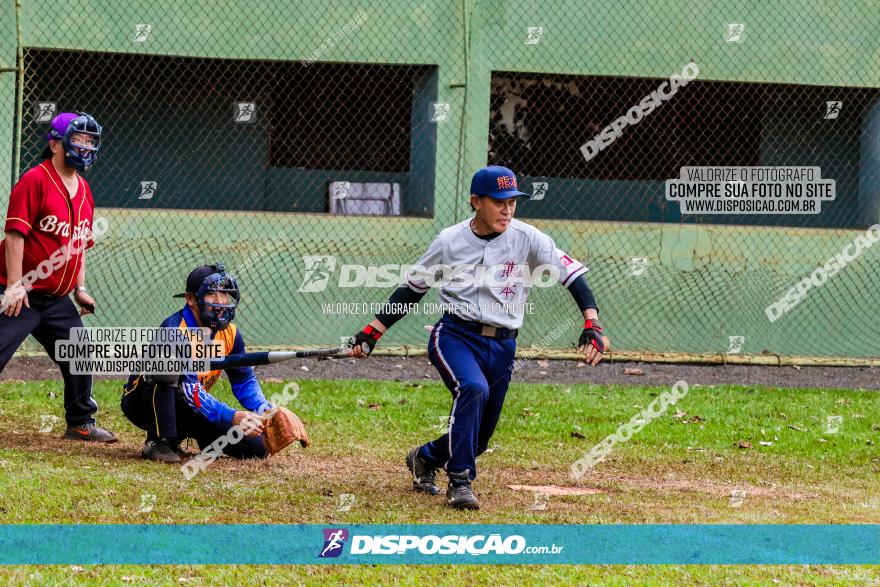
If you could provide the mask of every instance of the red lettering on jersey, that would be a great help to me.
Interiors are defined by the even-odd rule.
[[[517,263],[513,261],[509,261],[504,264],[504,268],[501,274],[502,277],[509,277],[514,274],[515,269],[517,269]]]
[[[506,286],[501,289],[499,293],[505,297],[505,298],[509,298],[511,296],[516,294],[515,287],[516,286]]]

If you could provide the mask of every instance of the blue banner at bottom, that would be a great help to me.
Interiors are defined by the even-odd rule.
[[[0,564],[448,564],[880,564],[880,525],[341,525],[335,526],[313,525],[0,525]]]

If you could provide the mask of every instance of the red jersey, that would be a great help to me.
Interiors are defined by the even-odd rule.
[[[75,196],[70,197],[61,178],[50,160],[46,160],[24,174],[12,190],[5,224],[5,231],[16,231],[24,235],[24,252],[22,262],[22,277],[26,275],[44,261],[49,261],[54,252],[57,269],[49,269],[48,277],[35,279],[30,291],[60,296],[68,295],[73,289],[82,264],[83,252],[94,245],[92,236],[94,203],[90,189],[86,181],[77,174],[78,188]],[[7,286],[5,240],[0,245],[0,285]],[[59,249],[64,251],[63,257],[58,254]]]

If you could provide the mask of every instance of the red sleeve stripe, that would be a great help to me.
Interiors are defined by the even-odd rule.
[[[428,288],[422,288],[412,283],[412,282],[409,277],[410,276],[406,276],[406,281],[408,286],[414,291],[418,293],[426,293],[428,290]]]
[[[568,287],[570,284],[576,277],[586,273],[587,270],[585,266],[581,265],[580,268],[570,273],[563,282],[563,286]]]

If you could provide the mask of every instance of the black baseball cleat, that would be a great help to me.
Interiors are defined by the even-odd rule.
[[[175,443],[170,441],[168,443],[171,449],[174,453],[180,457],[186,456],[186,450],[182,447],[180,442]]]
[[[406,458],[406,464],[413,477],[413,489],[417,492],[423,492],[432,495],[436,495],[440,493],[439,489],[436,485],[436,469],[432,468],[419,453],[420,447],[415,447],[409,453]]]
[[[112,443],[118,441],[116,435],[109,431],[98,427],[93,423],[76,426],[68,426],[63,436],[66,439]]]
[[[467,509],[478,510],[480,506],[478,501],[471,488],[471,482],[468,469],[463,472],[459,473],[448,472],[449,482],[446,494],[448,506],[458,509]]]
[[[168,463],[178,463],[182,460],[169,445],[167,441],[162,438],[157,441],[150,440],[146,441],[142,449],[142,458],[159,462]]]
[[[170,450],[180,457],[186,456],[186,450],[182,446],[183,438],[169,438],[163,437],[159,440],[163,442],[170,448]]]

